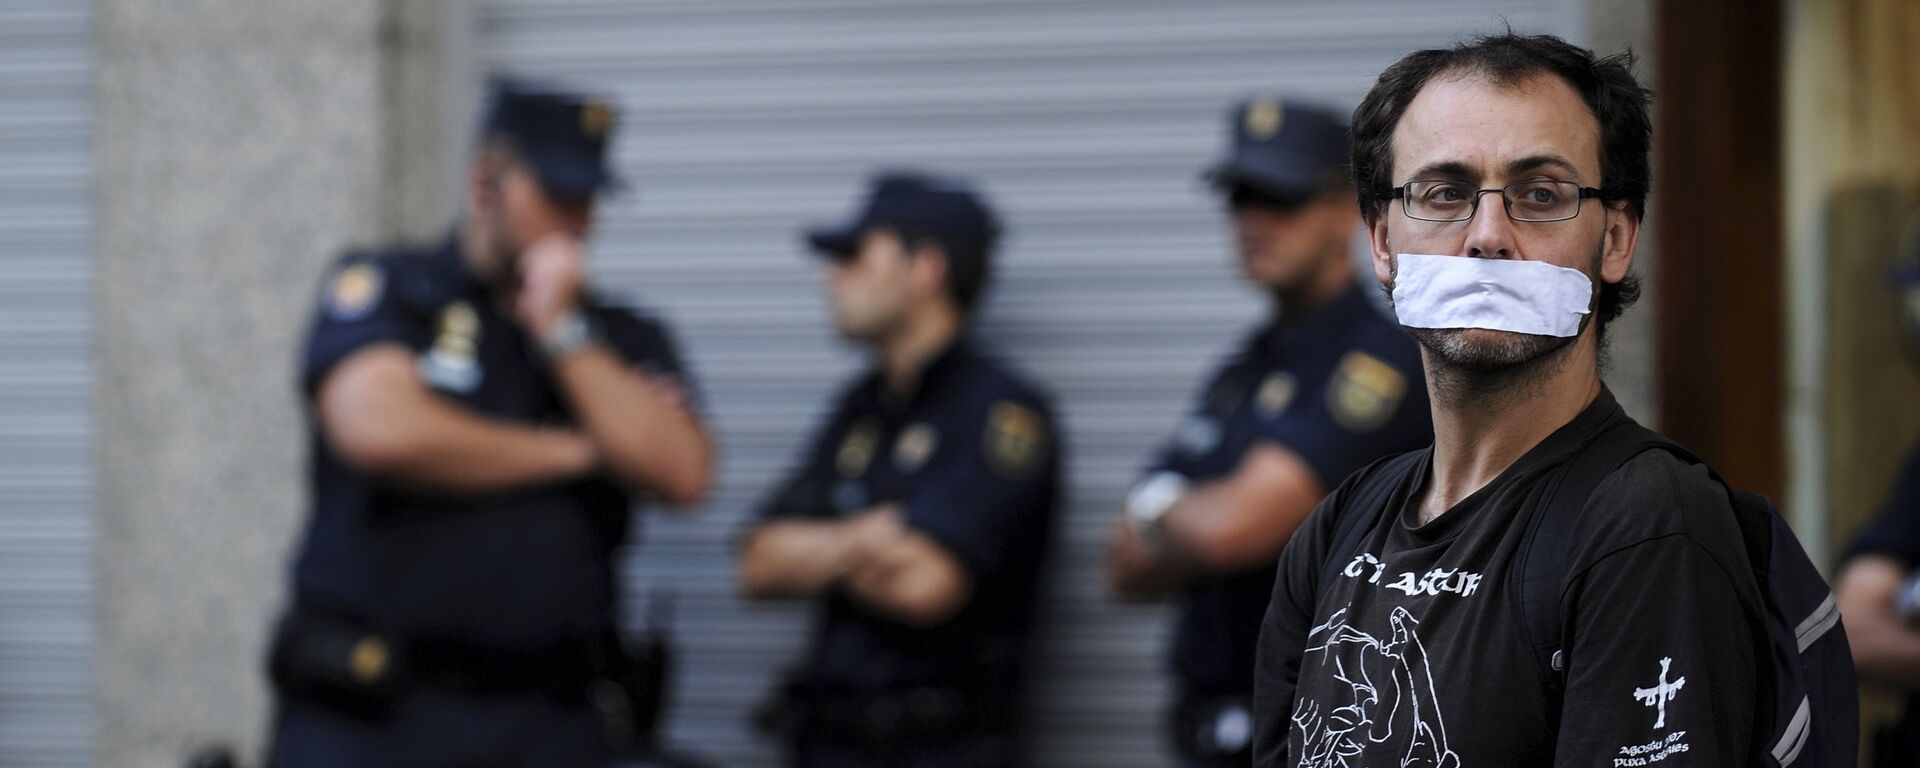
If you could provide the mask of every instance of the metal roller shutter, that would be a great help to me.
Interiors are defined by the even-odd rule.
[[[1071,453],[1071,497],[1051,572],[1035,711],[1039,765],[1160,766],[1164,608],[1119,606],[1106,594],[1101,563],[1110,514],[1149,448],[1170,429],[1205,369],[1263,312],[1259,298],[1238,282],[1226,248],[1224,222],[1196,174],[1221,146],[1226,104],[1249,91],[1269,89],[1350,107],[1394,56],[1500,25],[1577,36],[1575,1],[1473,2],[948,2],[690,0],[631,3],[578,0],[490,0],[476,14],[479,65],[573,82],[615,95],[625,108],[618,159],[638,192],[607,210],[594,264],[598,278],[664,313],[678,328],[726,447],[722,482],[707,513],[691,519],[653,518],[629,566],[633,595],[664,587],[678,594],[676,632],[684,654],[671,725],[672,742],[733,765],[770,765],[774,751],[752,735],[745,717],[803,641],[804,607],[744,604],[732,592],[732,542],[750,506],[792,460],[834,388],[863,362],[830,335],[815,263],[803,257],[797,227],[847,212],[871,168],[905,164],[965,174],[980,182],[1002,210],[1011,230],[981,322],[982,334],[1059,397]]]
[[[16,0],[0,6],[0,176],[0,342],[0,766],[89,766],[92,731],[92,517],[91,388],[92,280],[90,115],[92,107],[90,5],[85,3]]]

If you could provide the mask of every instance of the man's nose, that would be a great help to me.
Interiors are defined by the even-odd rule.
[[[1465,257],[1509,259],[1516,257],[1514,222],[1509,217],[1506,209],[1503,190],[1497,189],[1477,190],[1476,198],[1481,204],[1475,206],[1472,216],[1467,223],[1468,229],[1463,248]],[[1488,194],[1494,195],[1491,200],[1485,199]]]

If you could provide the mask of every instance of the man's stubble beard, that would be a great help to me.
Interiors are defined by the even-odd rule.
[[[1593,319],[1600,287],[1599,273],[1604,253],[1602,244],[1597,244],[1587,272],[1591,287],[1587,314],[1582,317],[1576,335],[1566,337],[1475,329],[1447,329],[1403,327],[1423,348],[1436,394],[1453,398],[1502,398],[1523,397],[1533,389],[1533,385],[1559,370]],[[1471,340],[1469,334],[1492,335],[1491,339]],[[1391,304],[1392,281],[1385,287]],[[1397,256],[1393,262],[1393,277],[1397,278]]]

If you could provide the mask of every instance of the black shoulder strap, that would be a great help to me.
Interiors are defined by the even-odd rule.
[[[1429,452],[1421,449],[1383,459],[1361,471],[1361,476],[1342,500],[1339,509],[1331,510],[1335,515],[1334,532],[1315,593],[1323,595],[1340,572],[1357,553],[1363,539],[1388,502],[1394,489]]]
[[[1603,429],[1562,466],[1547,477],[1533,497],[1538,501],[1530,506],[1524,536],[1512,574],[1513,590],[1540,677],[1551,701],[1559,701],[1564,689],[1563,619],[1560,608],[1568,574],[1572,529],[1581,510],[1604,479],[1633,459],[1649,450],[1665,450],[1692,464],[1699,461],[1678,444],[1628,419]],[[1548,710],[1549,723],[1558,728],[1558,706]]]

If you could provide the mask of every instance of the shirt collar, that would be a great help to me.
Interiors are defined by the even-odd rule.
[[[1350,329],[1370,315],[1378,316],[1358,282],[1350,284],[1328,301],[1300,315],[1288,315],[1284,307],[1262,333],[1260,344],[1272,355],[1302,344],[1325,344],[1328,337]]]
[[[902,401],[895,398],[887,391],[883,373],[877,370],[870,377],[869,386],[872,398],[889,411],[902,412],[916,410],[960,377],[966,366],[965,361],[973,356],[973,343],[963,332],[952,340],[923,366],[911,394]]]

